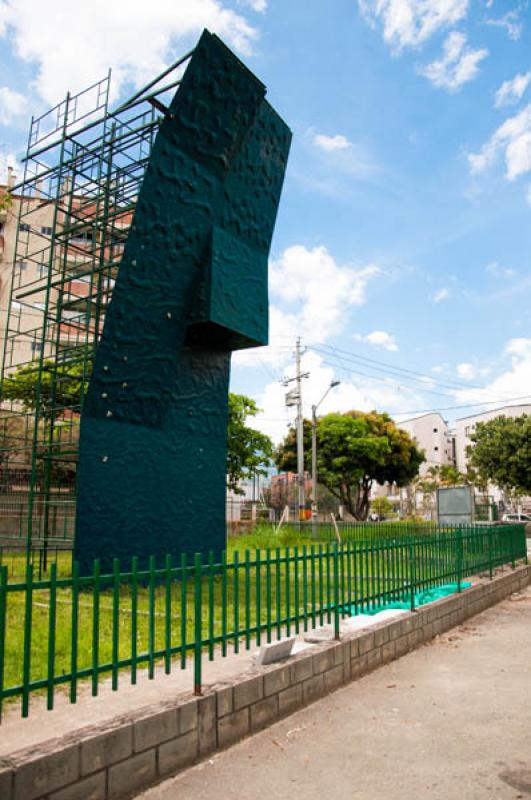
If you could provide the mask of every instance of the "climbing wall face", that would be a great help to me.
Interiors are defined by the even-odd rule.
[[[268,319],[267,262],[291,138],[288,128],[265,101],[265,88],[216,37],[204,31],[154,140],[99,343],[81,419],[77,484],[76,554],[83,571],[91,571],[93,558],[102,558],[104,568],[110,566],[110,559],[189,554],[199,551],[221,551],[225,545],[225,493],[227,406],[231,350],[266,344]]]

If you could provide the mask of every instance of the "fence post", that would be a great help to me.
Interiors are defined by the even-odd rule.
[[[23,659],[22,692],[22,717],[27,718],[29,711],[29,702],[31,675],[31,658],[32,650],[31,646],[32,638],[32,622],[33,600],[33,567],[31,563],[27,563],[26,568],[24,624]]]
[[[338,641],[340,638],[340,622],[339,599],[339,573],[338,550],[338,544],[334,542],[333,561],[334,589],[334,638]]]
[[[202,670],[201,655],[202,633],[202,562],[202,558],[201,553],[195,553],[195,559],[194,582],[194,695],[202,695]]]
[[[511,556],[511,566],[514,571],[515,568],[515,542],[516,526],[513,526],[510,536]]]
[[[457,590],[459,594],[461,592],[462,570],[463,546],[463,532],[461,527],[458,527],[456,532],[457,536],[457,551],[456,555],[457,561]]]
[[[410,594],[410,605],[411,611],[415,611],[415,561],[414,544],[411,540],[408,547],[409,574]]]
[[[6,627],[7,607],[7,596],[8,570],[7,566],[1,566],[0,569],[0,723],[2,718],[2,709],[4,682],[5,646]]]
[[[492,529],[489,525],[488,532],[488,543],[489,565],[489,574],[491,581],[493,577],[493,550],[492,543],[493,545],[492,538]]]

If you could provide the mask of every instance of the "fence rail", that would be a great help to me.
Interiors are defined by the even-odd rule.
[[[124,679],[136,684],[138,668],[147,667],[149,678],[154,678],[158,663],[166,673],[193,663],[195,692],[200,692],[203,660],[226,656],[230,647],[233,652],[331,622],[338,636],[341,617],[373,609],[389,601],[406,600],[414,609],[416,592],[455,581],[459,592],[464,577],[487,571],[491,577],[495,568],[527,557],[524,526],[520,525],[439,530],[435,536],[373,541],[349,541],[260,550],[226,553],[217,561],[211,552],[204,560],[199,553],[190,564],[184,555],[177,566],[168,558],[159,566],[152,557],[144,570],[134,557],[129,570],[124,572],[116,559],[111,574],[101,574],[98,560],[91,576],[80,576],[77,563],[68,577],[59,576],[56,562],[51,564],[49,579],[36,578],[33,565],[27,564],[25,580],[11,580],[6,566],[0,567],[0,712],[2,701],[20,697],[22,716],[28,716],[31,695],[44,691],[48,709],[54,708],[56,688],[67,684],[71,703],[77,702],[79,680],[90,680],[93,696],[98,694],[101,676],[110,676],[113,691]]]
[[[413,522],[396,520],[387,522],[325,521],[288,522],[279,529],[273,524],[258,520],[252,527],[239,530],[236,534],[229,534],[230,549],[236,549],[242,536],[245,542],[240,548],[247,546],[264,548],[274,542],[286,546],[304,544],[333,542],[370,541],[377,541],[410,538],[431,537],[454,530],[456,526],[440,526],[434,522]],[[29,541],[22,526],[18,534],[0,532],[0,566],[7,566],[10,575],[24,578],[27,562],[34,565],[34,574],[41,579],[46,573],[51,563],[57,562],[59,573],[65,576],[71,574],[75,540],[72,532],[46,537],[34,534]]]

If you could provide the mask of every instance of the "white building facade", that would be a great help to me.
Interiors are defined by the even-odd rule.
[[[421,476],[425,475],[431,467],[439,467],[443,465],[455,465],[454,442],[453,436],[449,429],[447,423],[439,413],[431,412],[396,424],[402,429],[408,432],[420,449],[424,451],[426,459],[421,466],[419,471]]]

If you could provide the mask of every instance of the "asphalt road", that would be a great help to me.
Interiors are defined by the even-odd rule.
[[[241,800],[380,800],[512,800],[531,797],[531,587],[516,595],[423,647],[340,690],[283,721],[138,796],[144,800],[215,800],[230,798]]]

